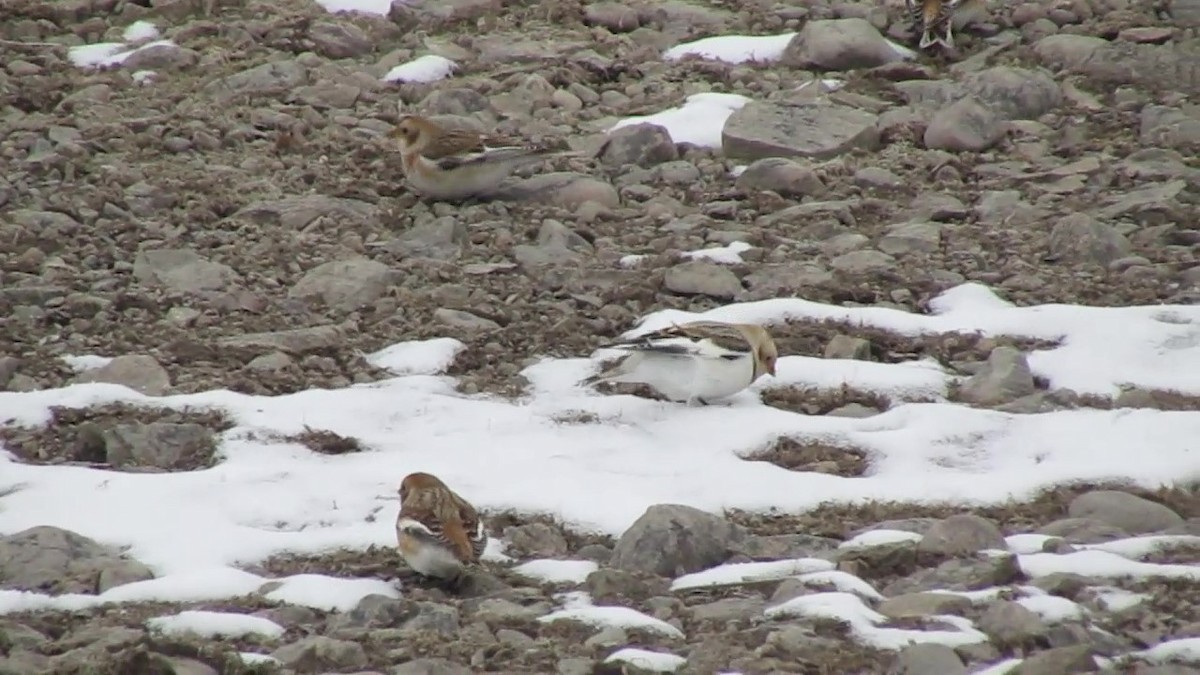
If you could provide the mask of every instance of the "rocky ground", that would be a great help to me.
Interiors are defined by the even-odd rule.
[[[1200,5],[1193,0],[1003,3],[986,22],[959,35],[959,53],[894,63],[879,34],[911,42],[900,6],[873,3],[727,2],[582,3],[576,0],[417,2],[383,17],[329,15],[314,4],[276,0],[14,0],[0,7],[0,389],[23,392],[79,381],[118,382],[152,395],[224,388],[260,394],[342,386],[383,377],[360,356],[397,341],[451,335],[468,344],[451,369],[466,393],[520,394],[519,371],[532,356],[582,356],[653,309],[704,310],[734,300],[796,295],[817,301],[923,310],[931,296],[969,279],[987,284],[1015,303],[1195,303],[1200,296],[1200,112]],[[146,631],[145,620],[183,608],[145,605],[9,615],[0,622],[0,671],[74,673],[252,672],[232,651],[271,652],[292,672],[607,672],[603,660],[618,647],[634,643],[688,657],[684,672],[953,673],[1011,656],[1031,656],[1020,672],[1053,674],[1097,670],[1093,660],[1200,633],[1200,580],[1107,580],[1060,573],[1028,579],[1010,557],[977,553],[1005,546],[1000,535],[1045,532],[1050,554],[1152,531],[1200,534],[1197,486],[1183,485],[1134,498],[1106,493],[1078,500],[1080,485],[973,515],[902,504],[824,508],[798,517],[656,511],[616,542],[585,537],[526,516],[494,515],[492,529],[518,558],[589,559],[600,565],[581,585],[597,603],[637,608],[678,631],[595,629],[573,621],[538,623],[572,584],[541,584],[491,564],[464,595],[417,589],[401,600],[369,598],[354,612],[328,614],[253,597],[186,607],[258,613],[286,627],[282,636],[207,641]],[[1132,390],[1113,400],[1049,390],[1030,374],[1021,352],[1038,344],[965,335],[909,337],[833,322],[793,322],[776,329],[782,352],[895,362],[932,355],[973,378],[954,395],[966,403],[1023,413],[1077,406],[1200,410],[1200,402],[1174,392]],[[424,203],[409,193],[381,137],[399,112],[465,115],[500,132],[570,144],[597,157],[555,161],[554,175],[514,189],[511,199],[457,205]],[[970,618],[989,640],[965,647],[880,650],[861,646],[837,620],[763,619],[763,609],[813,591],[796,578],[672,592],[669,578],[727,561],[824,558],[886,596],[869,600],[893,627],[931,629],[947,614]],[[184,470],[208,465],[220,415],[111,407],[59,413],[48,429],[3,429],[4,445],[29,462],[85,462],[130,470]],[[0,587],[89,592],[138,578],[146,571],[71,533],[49,531],[4,538]],[[709,90],[754,98],[725,128],[725,153],[684,144],[644,127],[603,135],[622,116],[653,113]],[[703,36],[803,31],[778,65],[662,60],[663,49]],[[116,39],[136,19],[152,20],[175,44],[140,51],[120,68],[86,71],[71,66],[65,46]],[[306,571],[390,578],[397,568],[391,550],[269,561],[261,568],[274,576]],[[867,391],[776,392],[766,402],[806,414],[869,414],[895,404]],[[857,475],[868,458],[826,447],[782,444],[756,458],[793,469]],[[388,68],[429,52],[461,63],[455,79],[432,85],[382,83]],[[646,557],[646,543],[673,518],[692,524],[704,545]],[[1076,617],[1051,621],[1018,604],[1032,586],[1087,609]],[[753,245],[734,265],[684,259],[680,253],[736,240]],[[884,526],[920,536],[861,549],[836,547],[859,531]],[[1195,546],[1129,554],[1159,562],[1200,564]],[[354,452],[355,441],[314,432],[299,439],[321,452]],[[121,356],[103,368],[76,374],[62,355]],[[926,590],[1007,588],[996,598],[932,597]],[[1134,662],[1112,672],[1200,672],[1195,665],[1157,670]],[[847,82],[838,92],[804,85],[817,75]],[[1112,602],[1114,586],[1146,596],[1134,604]],[[631,253],[648,256],[630,268],[617,262]]]

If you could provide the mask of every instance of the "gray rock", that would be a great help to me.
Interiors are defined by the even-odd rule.
[[[465,666],[443,658],[418,658],[396,666],[389,671],[390,675],[471,675],[476,672]]]
[[[436,321],[451,327],[468,332],[477,331],[494,331],[500,329],[500,325],[494,321],[466,311],[447,308],[439,308],[434,311],[433,316]]]
[[[599,158],[606,165],[618,167],[632,164],[645,167],[678,159],[679,155],[675,143],[665,127],[648,123],[642,123],[623,127],[609,133],[608,138],[599,152]]]
[[[560,264],[577,260],[583,255],[589,254],[594,250],[588,241],[559,221],[546,219],[540,228],[534,245],[520,245],[514,247],[513,254],[518,263],[524,268],[534,268],[546,265]]]
[[[1200,27],[1200,0],[1170,0],[1167,5],[1167,12],[1171,19],[1173,25],[1182,28],[1195,28]]]
[[[755,270],[746,276],[744,280],[751,293],[750,299],[758,299],[776,297],[812,287],[832,282],[834,277],[830,271],[819,264],[802,262],[757,265]]]
[[[328,350],[343,343],[347,333],[341,326],[331,325],[321,325],[306,328],[229,336],[217,340],[217,347],[228,349],[242,349],[269,353],[277,351],[292,355]]]
[[[186,49],[174,44],[156,44],[140,47],[121,63],[122,68],[130,71],[145,70],[172,70],[190,67],[196,64],[199,59],[199,53],[191,49]]]
[[[957,595],[946,593],[924,592],[902,594],[885,599],[876,609],[882,614],[893,619],[901,619],[922,618],[945,614],[961,615],[970,609],[972,605],[970,599]]]
[[[417,225],[384,245],[385,249],[390,252],[412,257],[420,257],[438,260],[454,260],[461,254],[463,246],[467,239],[467,229],[465,224],[453,216],[444,216]]]
[[[797,625],[785,625],[768,633],[765,641],[764,647],[785,656],[800,658],[811,654],[816,650],[838,649],[837,641],[817,634],[811,626]],[[722,672],[717,667],[705,670],[684,671],[693,673]],[[694,658],[689,655],[688,666],[692,665]],[[705,644],[711,642],[705,639]]]
[[[489,625],[498,625],[513,624],[534,619],[542,613],[545,603],[537,603],[531,606],[524,605],[502,598],[487,598],[468,604],[473,620],[482,621]]]
[[[356,642],[338,640],[322,636],[309,636],[276,649],[271,655],[285,666],[304,672],[318,672],[339,671],[351,668],[363,668],[369,661],[362,646]]]
[[[1100,217],[1106,219],[1114,219],[1130,213],[1135,213],[1148,209],[1160,209],[1165,204],[1174,199],[1186,187],[1187,182],[1183,180],[1173,180],[1168,182],[1150,185],[1124,194],[1120,194],[1110,199],[1113,203],[1100,209],[1096,214]]]
[[[532,523],[506,528],[503,535],[508,542],[509,548],[524,557],[549,557],[562,556],[568,554],[568,544],[560,529],[544,523]]]
[[[868,275],[893,269],[895,265],[895,258],[883,252],[875,250],[857,250],[837,256],[830,261],[831,267],[837,271],[852,275]]]
[[[1030,584],[1045,591],[1049,594],[1074,600],[1094,581],[1087,577],[1072,573],[1053,573],[1030,580]]]
[[[133,466],[142,467],[152,467],[165,470],[187,470],[207,467],[211,462],[217,444],[213,432],[201,425],[190,423],[177,424],[156,422],[147,424],[137,423],[116,425],[102,431],[107,462],[114,467],[121,468]]]
[[[1010,584],[1022,578],[1022,572],[1015,555],[992,556],[973,558],[952,558],[932,569],[923,569],[887,585],[881,592],[886,596],[934,590],[976,590],[993,586]]]
[[[985,549],[1007,550],[1007,546],[1000,530],[993,522],[985,518],[971,514],[957,514],[940,521],[928,530],[918,544],[917,551],[919,555],[954,556],[973,554]]]
[[[662,580],[644,573],[610,568],[601,568],[589,574],[585,581],[584,588],[595,600],[608,601],[625,599],[640,601],[667,589]]]
[[[117,550],[70,531],[48,526],[39,526],[0,538],[0,588],[55,594],[72,593],[98,594],[120,585],[154,578],[150,570],[139,562],[125,557]]]
[[[726,598],[690,607],[692,614],[692,619],[696,621],[708,621],[723,624],[729,621],[742,621],[757,617],[761,614],[766,604],[761,597],[741,598]]]
[[[0,643],[6,644],[8,649],[14,648],[36,650],[41,646],[50,642],[49,638],[39,631],[14,621],[6,620],[0,620]]]
[[[854,149],[874,150],[879,147],[880,139],[874,114],[856,108],[830,103],[789,104],[751,101],[730,116],[722,130],[722,151],[728,158],[754,160],[771,157],[805,157],[817,159],[828,159],[845,154]]]
[[[374,47],[374,43],[363,30],[350,23],[338,23],[331,21],[314,21],[308,29],[308,37],[313,43],[314,51],[332,59],[354,58],[370,53]]]
[[[705,261],[690,261],[675,265],[667,270],[663,281],[665,288],[671,292],[683,295],[703,295],[723,299],[734,299],[743,289],[741,283],[735,274],[723,265]]]
[[[890,226],[879,242],[878,248],[885,253],[896,256],[914,253],[925,254],[940,250],[943,225],[931,222],[912,222]]]
[[[966,380],[959,391],[959,395],[962,400],[976,405],[985,406],[998,405],[1034,393],[1035,385],[1032,373],[1024,354],[1012,347],[1000,346],[993,349],[987,361],[980,371]]]
[[[237,279],[237,275],[232,268],[224,264],[208,261],[191,249],[159,249],[139,252],[134,261],[133,274],[141,283],[153,286],[161,286],[178,293],[198,293],[204,291],[223,290]]]
[[[770,157],[753,161],[738,178],[735,184],[737,188],[747,192],[763,190],[773,191],[786,197],[818,196],[826,191],[825,185],[813,170],[796,162],[782,158]]]
[[[232,217],[261,224],[277,224],[287,229],[301,230],[320,217],[330,221],[350,225],[376,225],[379,220],[379,211],[376,205],[358,199],[339,198],[322,195],[305,195],[273,200],[267,200],[252,203],[238,210]]]
[[[204,87],[205,93],[215,97],[220,101],[227,102],[246,96],[265,96],[285,94],[304,83],[306,76],[305,68],[293,60],[288,60],[262,64],[213,81]]]
[[[1005,648],[1013,648],[1022,647],[1046,636],[1048,627],[1038,614],[1015,602],[1004,600],[998,600],[989,604],[987,608],[977,622],[978,627],[996,643]]]
[[[1060,86],[1047,72],[1007,66],[998,66],[967,75],[963,83],[965,90],[990,109],[1011,120],[1031,120],[1055,109],[1062,104],[1063,96]]]
[[[167,372],[153,357],[146,355],[124,355],[115,358],[104,366],[82,372],[73,379],[77,383],[106,383],[123,385],[140,393],[151,396],[159,396],[167,393],[171,386],[170,378]]]
[[[862,187],[880,189],[901,187],[903,184],[902,179],[893,172],[881,167],[863,167],[855,172],[853,177],[854,183]]]
[[[400,625],[414,615],[417,609],[413,602],[377,594],[366,595],[351,611],[334,615],[328,620],[327,631],[335,637],[346,629],[366,629],[384,628]]]
[[[838,551],[838,569],[866,578],[876,578],[888,576],[900,576],[912,573],[917,564],[916,542],[897,542],[867,547],[857,547]]]
[[[899,652],[895,661],[887,671],[889,675],[959,675],[967,672],[967,668],[953,649],[944,645],[929,643],[922,644],[918,643],[910,645]]]
[[[393,278],[392,270],[385,264],[362,257],[352,259],[326,262],[307,272],[289,291],[289,297],[300,298],[318,297],[329,307],[343,311],[351,311],[374,302],[385,294]]]
[[[981,152],[990,148],[1000,141],[1006,132],[1004,121],[1000,115],[974,98],[968,96],[938,110],[930,120],[924,132],[923,141],[926,148],[956,152]]]
[[[746,537],[743,530],[722,518],[688,506],[664,504],[651,506],[617,541],[610,564],[618,569],[644,572],[669,577],[700,571],[728,560],[730,549]]]
[[[625,630],[617,626],[607,626],[602,628],[594,635],[588,638],[584,642],[584,646],[592,648],[609,648],[627,644],[629,640],[629,637]]]
[[[602,26],[615,34],[633,31],[641,25],[638,13],[635,9],[619,2],[597,2],[587,4],[584,9],[584,20],[586,24]]]
[[[1085,493],[1073,499],[1068,508],[1068,515],[1073,518],[1088,518],[1102,522],[1134,535],[1161,531],[1183,523],[1183,518],[1167,506],[1124,492],[1112,490],[1098,490]]]
[[[1083,213],[1073,213],[1058,220],[1050,232],[1048,239],[1048,248],[1051,255],[1057,259],[1069,262],[1089,262],[1107,266],[1115,260],[1130,255],[1132,247],[1129,241],[1113,227],[1100,222],[1093,217]]]
[[[549,172],[535,175],[529,178],[506,183],[498,193],[499,198],[517,201],[535,201],[554,205],[573,210],[589,202],[596,204],[608,209],[614,209],[620,206],[620,198],[615,187],[606,181],[584,174],[569,172]]]
[[[860,17],[839,19],[808,21],[785,48],[781,63],[786,66],[835,71],[844,71],[871,68],[902,60],[902,55],[892,47],[875,26]]]
[[[1174,149],[1183,152],[1194,152],[1200,148],[1200,115],[1178,108],[1154,105],[1146,105],[1139,114],[1139,139],[1142,145]]]
[[[417,602],[415,614],[404,621],[400,628],[401,632],[406,635],[425,634],[433,633],[443,636],[454,636],[460,629],[460,619],[459,610],[452,606],[433,602]]]
[[[1103,38],[1071,34],[1058,34],[1041,38],[1034,45],[1034,52],[1041,61],[1051,67],[1078,70],[1081,66],[1089,61],[1098,53],[1108,47],[1109,42]]]
[[[343,82],[321,80],[312,85],[295,88],[287,100],[291,102],[309,105],[319,108],[333,108],[348,109],[353,108],[362,93],[362,88]]]
[[[865,339],[837,333],[826,345],[823,354],[825,359],[837,359],[870,360],[870,342]]]
[[[21,364],[21,360],[16,357],[5,355],[0,357],[0,391],[6,387],[10,380],[16,373]]]
[[[1011,671],[1015,675],[1067,675],[1073,673],[1091,673],[1098,670],[1089,645],[1063,647],[1039,652],[1027,658]]]
[[[747,557],[753,560],[766,561],[794,558],[813,557],[824,557],[836,550],[840,542],[834,539],[804,534],[782,534],[778,535],[752,535],[734,546],[733,552]]]
[[[1099,543],[1128,537],[1129,533],[1121,529],[1092,518],[1067,518],[1051,522],[1037,529],[1034,533],[1058,537],[1071,544],[1086,544]]]

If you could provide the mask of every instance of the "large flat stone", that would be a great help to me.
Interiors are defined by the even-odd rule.
[[[880,139],[876,126],[877,116],[865,111],[831,103],[785,104],[758,102],[750,102],[732,115],[723,129],[722,142],[724,154],[732,159],[755,160],[768,157],[806,157],[816,159],[829,159],[858,148],[873,150],[879,147]]]

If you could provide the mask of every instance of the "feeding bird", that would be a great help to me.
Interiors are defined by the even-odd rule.
[[[445,581],[455,582],[460,578],[466,566],[477,562],[487,543],[487,537],[482,523],[474,507],[450,489],[438,478],[431,474],[418,472],[409,474],[402,480],[399,491],[401,505],[396,524],[399,552],[407,564],[418,573]]]
[[[712,401],[729,397],[746,388],[764,374],[774,375],[778,353],[775,343],[765,328],[752,324],[699,321],[669,327],[610,344],[603,347],[627,351],[627,355],[609,368],[584,380],[581,384],[589,385],[601,382],[645,383],[671,400],[706,405]]]
[[[535,163],[555,151],[542,145],[524,144],[466,129],[447,127],[426,117],[411,114],[401,117],[390,134],[399,146],[404,174],[410,186],[420,195],[434,200],[455,201],[490,194],[518,168]]]

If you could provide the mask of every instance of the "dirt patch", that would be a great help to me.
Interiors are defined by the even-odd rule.
[[[1053,521],[1066,518],[1069,502],[1084,492],[1103,489],[1121,490],[1168,506],[1185,518],[1197,517],[1200,512],[1200,492],[1195,485],[1165,487],[1157,490],[1147,490],[1116,483],[1094,484],[1081,483],[1056,487],[1043,492],[1028,501],[1010,502],[999,505],[964,509],[961,505],[933,504],[916,504],[900,502],[870,502],[863,504],[823,504],[803,514],[755,514],[737,510],[726,512],[731,520],[748,528],[756,534],[767,535],[801,533],[845,540],[854,531],[882,521],[916,518],[945,518],[965,511],[994,520],[1006,535],[1031,531]]]
[[[742,456],[749,461],[764,461],[791,471],[815,472],[850,477],[863,476],[869,466],[868,453],[859,449],[816,441],[803,441],[788,437],[781,437],[766,449]]]
[[[136,406],[120,403],[82,408],[51,407],[51,420],[44,426],[36,428],[9,426],[0,427],[0,441],[21,460],[32,463],[55,464],[71,462],[105,463],[105,443],[102,437],[102,431],[117,425],[162,423],[175,424],[197,424],[215,433],[224,432],[235,425],[222,411],[191,409],[173,409]]]
[[[502,534],[506,528],[537,523],[548,525],[562,532],[568,546],[568,550],[573,553],[586,546],[593,545],[598,545],[610,548],[615,545],[615,539],[608,535],[591,532],[581,532],[568,527],[559,519],[549,514],[524,514],[511,511],[504,511],[486,515],[485,520],[488,532],[498,535]]]
[[[342,436],[332,431],[312,429],[306,425],[303,433],[284,437],[280,440],[301,444],[316,453],[328,455],[340,455],[360,452],[364,449],[358,438]]]
[[[761,399],[764,404],[784,410],[809,415],[824,415],[854,405],[878,412],[886,411],[892,406],[892,400],[882,393],[867,391],[843,385],[835,389],[822,389],[807,387],[781,387],[765,389],[761,394]]]
[[[299,574],[320,574],[341,578],[365,578],[388,579],[395,578],[403,564],[396,549],[392,547],[374,545],[362,550],[341,549],[319,554],[284,554],[272,556],[260,563],[245,567],[247,571],[267,577],[284,577]]]
[[[999,346],[1012,346],[1024,352],[1055,348],[1059,342],[1022,336],[986,337],[980,333],[951,332],[905,335],[883,328],[837,320],[790,320],[782,324],[773,324],[770,329],[781,354],[793,354],[819,357],[824,355],[826,347],[835,336],[842,335],[864,339],[868,342],[869,360],[884,363],[898,363],[931,358],[948,367],[955,362],[985,361],[993,349]]]

